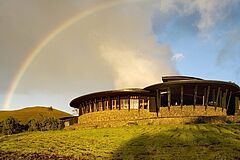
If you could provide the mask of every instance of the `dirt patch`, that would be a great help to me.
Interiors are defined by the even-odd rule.
[[[56,160],[80,160],[83,158],[78,158],[71,156],[67,156],[52,154],[47,154],[31,153],[23,153],[25,154],[21,153],[15,152],[4,151],[0,151],[0,160],[30,160],[34,159],[35,160],[49,160],[47,159]]]

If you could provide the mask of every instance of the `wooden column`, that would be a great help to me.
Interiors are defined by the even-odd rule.
[[[81,104],[82,105],[81,110],[82,110],[82,114],[84,114],[84,106],[85,105]]]
[[[215,93],[215,89],[213,89],[213,96],[212,94],[213,99],[213,103],[214,105],[216,101],[215,96],[216,96]]]
[[[87,102],[87,107],[88,113],[90,113],[90,109],[91,107],[89,102]]]
[[[159,113],[162,105],[161,95],[161,91],[159,91],[159,106],[158,111]]]
[[[111,98],[112,97],[108,96],[108,109],[112,110],[112,103]]]
[[[143,98],[142,101],[142,109],[144,109],[145,105],[145,98]]]
[[[104,101],[103,97],[101,97],[102,110],[104,111],[105,110]]]
[[[205,106],[205,112],[207,110],[207,106],[205,104],[207,92],[205,87],[204,89],[204,93],[203,100],[203,106]]]
[[[181,86],[181,102],[180,100],[181,109],[182,111],[183,105],[183,86]]]
[[[205,104],[205,106],[208,106],[209,101],[210,87],[211,86],[208,86],[207,91],[206,99]]]
[[[157,88],[156,93],[156,99],[155,97],[156,102],[155,100],[156,105],[154,106],[156,106],[156,110],[157,116],[158,118],[158,110],[159,96],[159,92]]]
[[[95,97],[94,104],[94,108],[95,106],[94,111],[98,111],[97,103],[97,99]]]
[[[193,109],[195,110],[196,103],[197,99],[197,95],[198,85],[195,85],[194,92],[194,100]]]
[[[224,109],[225,108],[226,108],[227,103],[227,99],[228,89],[225,90],[227,91],[225,91],[223,99],[224,99],[223,104],[222,112]]]
[[[228,98],[227,105],[226,109],[228,110],[231,98],[232,92],[231,90]]]
[[[138,112],[140,112],[140,94],[138,97]]]
[[[222,107],[222,90],[220,90],[219,99],[219,107]]]
[[[240,106],[239,101],[239,97],[235,97],[235,102],[234,113],[235,115],[238,114],[239,108],[239,104]]]
[[[216,110],[217,105],[218,107],[219,97],[220,91],[220,87],[218,87],[217,95],[216,97],[215,110]]]
[[[82,111],[82,105],[80,103],[79,108],[79,116],[83,114]]]
[[[120,96],[117,97],[117,98],[119,109],[120,110],[121,109],[120,100]]]
[[[93,112],[92,101],[89,101],[89,106],[90,112]]]
[[[91,112],[94,112],[94,101],[93,99],[90,103],[91,107]]]
[[[130,111],[130,96],[128,96],[128,111]]]
[[[86,114],[86,107],[84,102],[83,101],[82,106],[83,104],[84,114]]]
[[[167,90],[168,96],[168,109],[170,112],[171,100],[171,90],[169,86]]]

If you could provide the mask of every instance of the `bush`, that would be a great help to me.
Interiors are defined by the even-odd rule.
[[[2,124],[2,133],[6,135],[9,135],[19,133],[25,130],[25,126],[20,124],[18,120],[17,120],[12,117],[8,117],[10,118],[5,119]]]
[[[41,131],[56,130],[60,130],[64,128],[64,123],[53,117],[45,117],[41,120],[37,121],[34,119],[30,120],[28,123],[28,131]]]
[[[2,127],[3,123],[4,122],[0,122],[0,133],[2,133],[2,129],[3,125]]]
[[[7,135],[15,134],[18,133],[26,131],[41,131],[56,130],[60,130],[64,128],[64,122],[58,120],[58,119],[51,117],[45,117],[41,120],[37,121],[39,120],[32,119],[26,124],[24,125],[20,124],[18,120],[14,119],[13,117],[9,117],[2,122],[0,122],[0,133]]]
[[[45,118],[42,123],[42,129],[40,129],[45,131],[46,130],[57,130],[59,125],[59,123],[58,119],[56,119],[52,117],[47,117],[49,118]]]
[[[28,124],[28,131],[40,131],[41,129],[41,123],[40,122],[35,120],[36,119],[32,119],[28,122],[27,126]]]

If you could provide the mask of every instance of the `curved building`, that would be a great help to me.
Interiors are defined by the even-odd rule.
[[[86,113],[93,112],[108,110],[141,110],[143,109],[148,110],[151,112],[156,112],[157,116],[161,111],[161,108],[166,107],[170,112],[171,107],[178,106],[182,109],[186,106],[191,106],[194,110],[196,106],[204,106],[205,110],[209,107],[214,107],[216,111],[219,107],[226,111],[228,115],[233,115],[238,112],[240,105],[240,90],[239,86],[234,83],[230,82],[219,81],[211,80],[204,80],[199,78],[183,76],[167,76],[162,78],[163,83],[159,83],[154,85],[148,86],[142,89],[138,88],[133,88],[118,90],[113,90],[93,93],[81,96],[72,100],[70,103],[70,106],[79,109],[79,116]]]

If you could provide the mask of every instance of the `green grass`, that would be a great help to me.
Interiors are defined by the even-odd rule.
[[[44,116],[45,117],[53,117],[58,118],[62,117],[71,116],[71,115],[65,112],[57,110],[56,109],[50,110],[49,107],[29,107],[18,110],[10,111],[0,111],[0,121],[2,121],[11,116],[11,117],[15,118],[23,123],[25,123],[29,121],[30,119],[34,119],[38,120]]]
[[[8,136],[4,136],[0,137],[0,150],[5,151],[9,151],[28,154],[29,153],[53,154],[79,157],[89,159],[113,159],[193,159],[240,159],[240,124],[214,124],[199,124],[197,125],[160,125],[138,126],[130,126],[115,128],[103,128],[95,129],[73,130],[38,132],[29,132]]]

